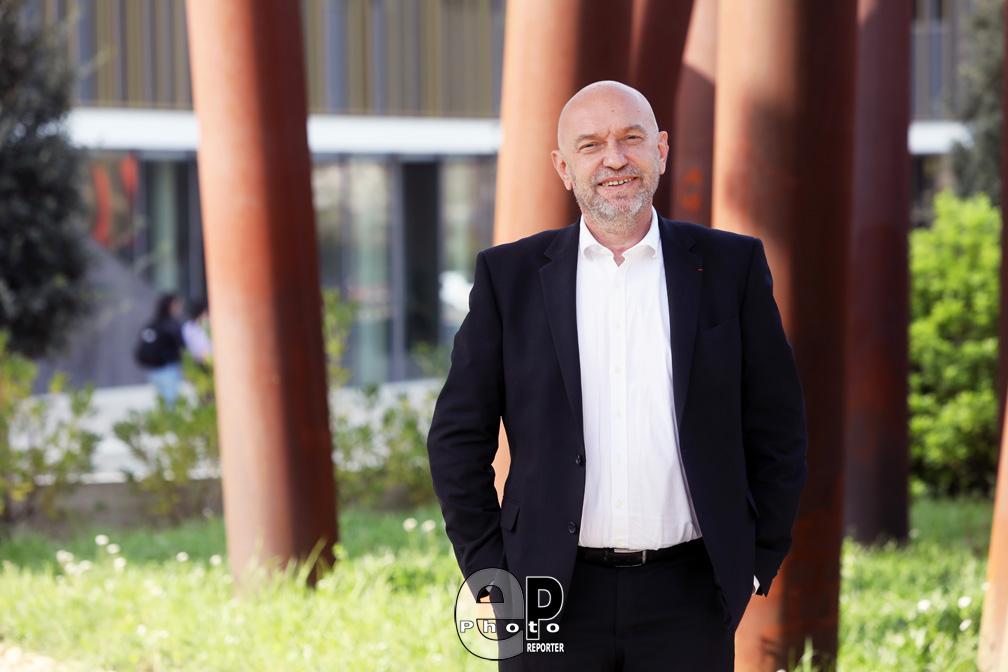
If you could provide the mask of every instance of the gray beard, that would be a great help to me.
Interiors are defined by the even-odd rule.
[[[621,236],[632,230],[638,217],[646,209],[650,207],[657,188],[657,179],[652,186],[645,183],[645,188],[632,200],[619,204],[609,201],[593,191],[593,187],[599,180],[594,177],[589,185],[581,185],[572,175],[573,192],[582,214],[608,234],[617,237]],[[645,175],[637,173],[638,178],[644,179]]]

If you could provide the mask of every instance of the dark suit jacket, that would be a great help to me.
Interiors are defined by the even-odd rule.
[[[579,232],[577,224],[485,250],[477,258],[469,313],[455,339],[451,369],[437,403],[428,440],[431,471],[449,534],[464,576],[488,567],[507,568],[523,585],[528,575],[554,576],[568,589],[574,566],[585,486],[583,425],[575,298]],[[659,218],[670,311],[675,413],[678,420],[682,460],[703,539],[713,565],[728,620],[736,627],[750,598],[755,574],[765,595],[791,545],[791,531],[805,479],[806,427],[803,397],[793,357],[772,292],[772,280],[760,240]],[[511,465],[500,507],[494,488],[493,462],[502,417],[511,451]]]

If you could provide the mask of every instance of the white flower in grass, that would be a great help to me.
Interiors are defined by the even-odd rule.
[[[972,622],[970,619],[967,619],[962,621],[959,627],[960,631],[964,632],[971,626]]]
[[[917,608],[919,612],[923,613],[928,611],[931,607],[931,601],[927,598],[920,600],[917,604]]]
[[[76,576],[80,576],[91,569],[93,566],[92,562],[86,560],[76,564],[71,563],[65,564],[64,571],[69,575]]]
[[[421,527],[422,531],[426,533],[432,533],[436,528],[436,524],[434,520],[426,520]]]
[[[176,558],[177,562],[181,563],[185,563],[189,560],[189,556],[186,552],[182,551],[182,552],[177,553]]]
[[[212,566],[218,566],[222,564],[222,557],[216,554],[210,557],[209,561]]]
[[[113,562],[113,566],[116,571],[123,571],[126,566],[127,562],[125,558],[121,557],[116,557]]]
[[[136,633],[141,637],[146,635],[148,630],[146,624],[139,624],[136,629]]]
[[[908,536],[910,539],[914,539],[918,538],[920,533],[918,529],[912,529],[908,531]]]
[[[109,537],[103,534],[100,534],[95,537],[95,541],[96,545],[101,546],[107,546],[109,543]]]
[[[970,606],[972,602],[972,598],[968,596],[963,596],[958,599],[957,603],[960,609],[964,609]]]
[[[58,550],[56,554],[57,563],[58,562],[61,564],[66,564],[71,563],[74,559],[74,555],[68,551],[62,550]]]
[[[415,518],[410,517],[403,521],[403,529],[408,532],[412,531],[416,528],[418,524]]]

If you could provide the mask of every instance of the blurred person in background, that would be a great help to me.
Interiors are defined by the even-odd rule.
[[[212,355],[212,344],[209,333],[209,314],[207,302],[202,299],[198,299],[192,304],[190,313],[191,317],[183,323],[181,331],[185,348],[200,365],[207,365]]]
[[[177,398],[182,377],[181,352],[185,346],[182,334],[182,324],[180,320],[183,308],[182,300],[176,295],[169,293],[161,296],[157,302],[155,312],[150,321],[141,329],[134,352],[135,361],[146,371],[148,382],[154,386],[159,397],[169,406],[173,406]]]

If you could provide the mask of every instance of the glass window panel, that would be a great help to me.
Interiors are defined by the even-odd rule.
[[[332,0],[326,3],[327,38],[325,42],[326,50],[326,63],[324,67],[326,75],[326,102],[329,109],[335,111],[343,110],[346,105],[346,71],[347,65],[345,28],[346,22],[346,0]]]
[[[441,223],[442,267],[440,273],[441,324],[441,341],[445,346],[451,343],[454,335],[468,311],[468,296],[472,285],[476,254],[491,245],[493,240],[493,221],[496,160],[492,157],[469,159],[447,159],[442,166],[442,206]]]
[[[352,384],[380,383],[388,380],[390,369],[391,328],[390,233],[390,169],[387,161],[363,158],[321,163],[313,168],[313,186],[317,223],[321,281],[324,286],[339,288],[343,297],[354,302],[357,307],[356,320],[350,334],[344,365],[350,370]]]
[[[389,259],[390,243],[389,191],[390,187],[389,166],[383,161],[361,159],[351,162],[349,186],[349,225],[352,242],[352,253],[347,284],[348,297],[358,305],[357,319],[351,338],[350,350],[355,366],[355,377],[358,383],[376,383],[388,380],[390,353],[391,298]]]
[[[78,13],[77,24],[77,62],[80,69],[80,77],[78,85],[78,98],[80,102],[94,102],[97,96],[97,84],[95,70],[96,44],[96,30],[94,0],[81,0],[77,6]]]

